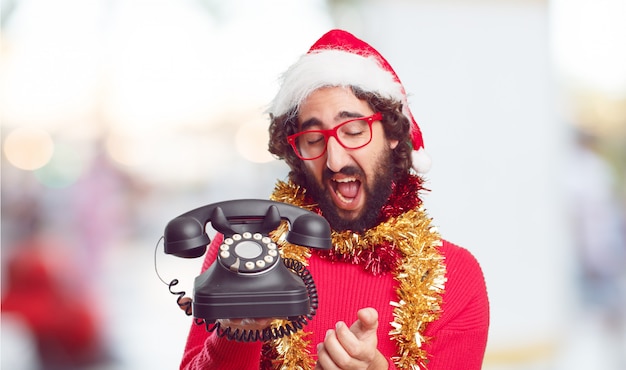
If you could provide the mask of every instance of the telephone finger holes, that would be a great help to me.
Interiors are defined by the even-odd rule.
[[[229,245],[225,244],[221,244],[219,250],[220,248],[220,256],[223,258],[228,258],[230,257],[230,253],[229,249],[230,249]]]
[[[256,273],[264,271],[275,265],[279,259],[279,255],[278,248],[271,238],[260,233],[245,232],[241,234],[236,234],[224,239],[224,243],[219,246],[219,256],[223,265],[230,270],[242,273]]]

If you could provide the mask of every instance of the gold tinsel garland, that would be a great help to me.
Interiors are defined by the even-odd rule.
[[[430,339],[423,336],[427,324],[438,319],[440,314],[441,298],[446,280],[444,259],[437,249],[441,244],[441,238],[422,208],[417,208],[406,212],[397,217],[392,217],[361,235],[350,232],[332,232],[332,240],[335,252],[341,254],[353,254],[361,250],[371,249],[375,246],[385,242],[393,244],[403,256],[394,272],[394,277],[399,283],[397,290],[398,302],[392,302],[394,321],[390,323],[393,329],[388,333],[396,342],[399,356],[394,357],[393,361],[399,369],[427,369],[428,355],[422,345]],[[310,334],[303,330],[274,341],[271,345],[278,358],[272,363],[275,369],[311,370],[315,364],[308,351],[309,341],[305,338]],[[279,181],[271,197],[272,200],[293,204],[309,210],[314,210],[317,205],[307,203],[304,196],[305,190],[296,185]],[[309,249],[287,243],[283,238],[289,227],[284,222],[272,235],[277,236],[283,257],[295,259],[307,266],[311,253]],[[277,320],[272,324],[281,325],[283,321]]]

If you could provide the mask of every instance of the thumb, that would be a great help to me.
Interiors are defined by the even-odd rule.
[[[350,331],[359,339],[371,334],[376,335],[376,331],[378,326],[378,312],[373,308],[362,308],[357,313],[357,319],[350,328]]]

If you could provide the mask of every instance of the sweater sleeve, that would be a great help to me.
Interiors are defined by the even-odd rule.
[[[259,370],[260,356],[262,346],[262,342],[238,342],[219,337],[214,333],[208,333],[203,326],[193,326],[190,331],[180,368],[182,370],[204,370],[209,369],[232,370]]]
[[[445,241],[441,249],[445,258],[447,271],[446,275],[447,279],[445,290],[442,296],[442,314],[438,320],[430,324],[424,334],[433,339],[428,345],[427,352],[431,355],[427,370],[481,370],[487,340],[489,324],[489,304],[485,281],[482,271],[477,261],[469,251]]]
[[[197,325],[193,323],[190,329],[180,367],[181,370],[202,370],[209,369],[232,370],[257,370],[259,367],[262,342],[241,342],[233,341],[217,336],[214,332],[209,334],[204,325]],[[202,272],[206,271],[216,258],[218,248],[224,238],[221,234],[217,234],[211,243],[202,266]]]

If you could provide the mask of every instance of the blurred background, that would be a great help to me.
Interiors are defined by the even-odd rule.
[[[410,95],[409,99],[433,161],[424,203],[444,237],[473,251],[483,267],[491,300],[491,326],[484,369],[626,369],[626,46],[626,2],[619,0],[302,0],[298,1],[242,0],[2,0],[0,37],[1,179],[2,369],[176,369],[190,324],[161,280],[180,279],[179,289],[191,292],[202,259],[185,260],[164,254],[159,239],[169,219],[207,203],[236,198],[268,197],[277,179],[286,179],[287,167],[267,154],[267,118],[263,112],[276,91],[278,76],[329,28],[342,27],[375,46],[395,68]]]

